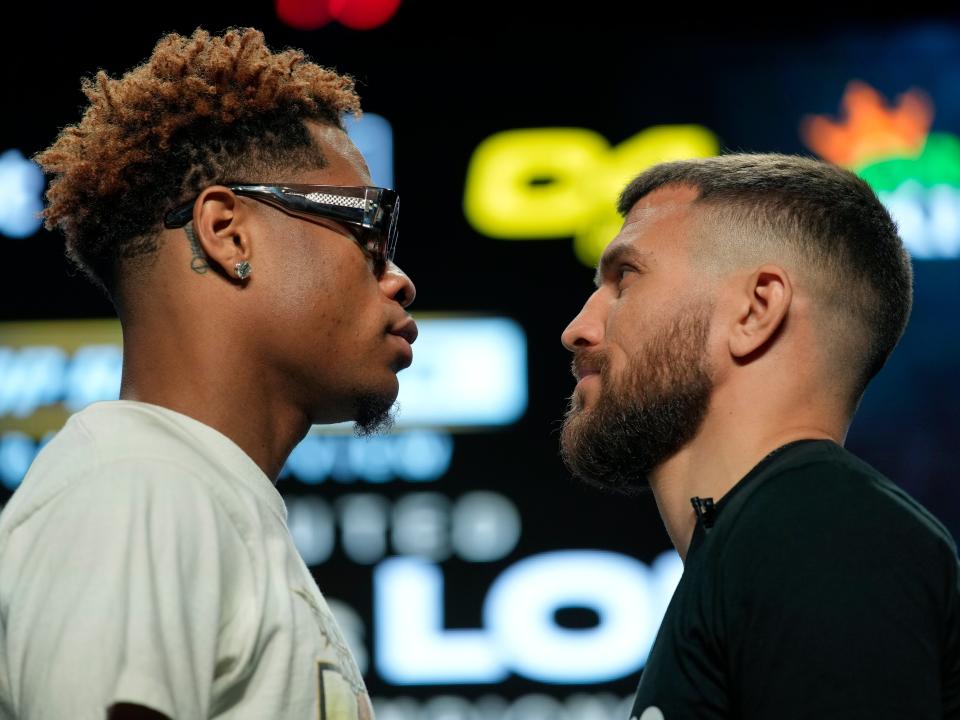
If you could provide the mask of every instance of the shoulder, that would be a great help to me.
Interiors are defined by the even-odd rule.
[[[786,591],[803,583],[853,589],[858,585],[866,592],[889,586],[911,584],[916,591],[942,597],[956,583],[958,566],[955,542],[948,531],[921,505],[875,469],[837,445],[822,443],[771,468],[738,502],[713,548],[716,561],[733,576],[771,579]]]
[[[83,438],[86,453],[93,455],[100,463],[128,459],[161,459],[174,463],[178,462],[199,470],[216,466],[208,436],[214,433],[212,429],[193,419],[168,409],[145,403],[126,401],[113,401],[94,404],[72,417],[67,426],[75,425],[74,437]]]
[[[831,717],[850,716],[850,707],[862,708],[858,717],[934,717],[925,709],[938,694],[948,638],[957,628],[957,561],[954,543],[942,526],[922,507],[873,468],[836,445],[813,443],[783,453],[731,496],[703,545],[705,609],[741,707],[752,718],[790,715],[784,708],[817,706]]]
[[[7,541],[12,535],[18,539],[18,545],[41,538],[65,538],[72,532],[76,540],[116,537],[131,537],[138,532],[167,533],[179,540],[229,532],[234,523],[204,482],[188,467],[161,458],[151,457],[133,458],[127,457],[101,462],[72,478],[55,492],[27,496],[28,501],[5,512],[0,528],[0,553],[9,550]]]
[[[155,458],[122,458],[98,464],[96,473],[77,478],[60,492],[8,516],[0,522],[0,612],[7,610],[16,598],[37,598],[47,592],[77,592],[97,585],[101,594],[116,590],[125,582],[159,583],[169,589],[200,579],[230,587],[247,586],[254,572],[247,538],[233,517],[190,469]],[[57,568],[55,573],[36,573],[37,568]]]
[[[0,517],[0,546],[10,532],[36,517],[69,515],[75,507],[85,508],[92,513],[110,512],[118,519],[138,511],[179,512],[186,516],[202,507],[220,506],[238,521],[237,505],[221,480],[224,471],[187,422],[181,421],[172,413],[160,411],[148,405],[121,401],[95,404],[71,417],[65,426],[41,451]]]
[[[759,480],[743,500],[733,518],[731,537],[749,533],[780,535],[798,531],[808,534],[817,531],[841,531],[845,535],[876,533],[875,541],[882,545],[884,539],[908,540],[943,545],[956,555],[955,543],[949,532],[927,509],[877,470],[842,447],[831,443],[818,443],[792,455]]]
[[[209,462],[206,457],[209,453],[197,439],[195,430],[185,424],[184,420],[199,425],[196,421],[147,404],[123,401],[111,401],[94,404],[71,416],[63,427],[43,448],[37,456],[17,492],[22,494],[49,491],[69,483],[73,478],[95,474],[106,466],[127,460],[138,461],[148,465],[155,460],[198,468]]]
[[[163,517],[187,529],[200,526],[201,521],[221,517],[231,522],[215,522],[216,527],[237,524],[236,503],[226,502],[214,479],[220,471],[207,460],[201,451],[184,438],[181,430],[164,423],[162,416],[146,413],[131,404],[104,403],[74,415],[40,453],[0,517],[0,550],[5,547],[11,534],[34,536],[68,524],[92,529],[98,526],[115,529],[124,523],[150,522],[155,525]]]

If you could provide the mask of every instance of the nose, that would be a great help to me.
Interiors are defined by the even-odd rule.
[[[387,297],[396,301],[404,308],[408,307],[416,297],[416,288],[410,277],[393,262],[389,261],[379,279],[379,283],[383,292]]]
[[[579,348],[591,347],[600,343],[603,339],[604,327],[604,319],[602,313],[603,305],[600,291],[596,291],[588,299],[579,313],[568,325],[561,335],[561,342],[567,350],[573,352]]]

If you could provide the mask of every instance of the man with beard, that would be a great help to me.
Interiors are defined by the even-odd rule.
[[[618,206],[626,221],[599,261],[595,291],[562,335],[578,380],[562,432],[562,455],[571,472],[590,483],[628,493],[651,488],[671,540],[686,564],[637,688],[633,717],[640,720],[777,719],[927,719],[960,717],[960,597],[956,548],[948,532],[922,507],[871,467],[841,447],[867,382],[879,371],[903,333],[911,305],[912,268],[894,224],[870,188],[853,174],[813,160],[779,155],[733,155],[659,165],[643,173],[623,191]]]
[[[354,420],[367,432],[388,421],[398,390],[397,372],[411,363],[416,327],[406,311],[416,291],[394,263],[397,199],[393,190],[373,187],[365,161],[343,130],[342,114],[360,110],[351,79],[311,63],[298,51],[270,52],[258,31],[242,28],[212,38],[206,31],[162,37],[148,61],[116,80],[102,72],[83,86],[90,103],[78,125],[67,128],[37,160],[53,176],[45,219],[65,232],[69,257],[110,295],[125,336],[121,400],[93,404],[75,415],[39,455],[0,519],[0,716],[7,718],[229,718],[367,720],[373,714],[362,678],[322,595],[291,541],[283,499],[273,485],[287,457],[313,424]]]

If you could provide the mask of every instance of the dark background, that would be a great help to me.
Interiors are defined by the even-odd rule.
[[[805,114],[837,115],[847,82],[864,80],[890,100],[915,86],[928,92],[936,107],[933,131],[960,134],[960,29],[956,16],[934,9],[871,10],[869,18],[815,4],[775,17],[744,10],[659,9],[596,3],[562,9],[556,5],[404,2],[386,26],[362,33],[333,24],[316,31],[297,31],[279,23],[270,3],[196,4],[21,6],[0,49],[4,110],[0,125],[0,150],[17,147],[28,157],[51,143],[60,127],[78,120],[84,101],[78,80],[102,68],[115,76],[146,58],[161,33],[250,24],[264,31],[270,47],[300,46],[316,61],[356,76],[364,110],[388,117],[394,131],[396,188],[404,195],[404,213],[397,261],[416,281],[418,296],[412,311],[469,312],[513,317],[527,332],[530,403],[517,425],[499,432],[458,435],[451,470],[432,489],[456,496],[469,489],[493,489],[513,499],[525,519],[522,540],[507,562],[537,552],[571,547],[615,550],[648,562],[670,546],[651,498],[614,499],[580,487],[568,478],[557,457],[557,427],[573,384],[558,336],[591,290],[592,270],[576,261],[570,239],[505,243],[485,237],[470,227],[462,212],[466,167],[476,145],[494,133],[511,128],[578,127],[596,130],[614,145],[652,125],[697,123],[717,133],[725,150],[806,153],[798,125]],[[960,531],[960,491],[957,487],[956,450],[960,420],[958,313],[960,309],[960,259],[917,260],[915,312],[901,346],[868,391],[847,444],[925,504],[957,536]],[[112,306],[67,266],[59,237],[42,230],[27,240],[0,239],[2,320],[112,317]],[[449,624],[475,627],[483,592],[502,565],[470,567],[451,559],[447,564]],[[367,586],[370,571],[335,556],[317,573],[324,591],[347,600],[362,614],[369,611],[369,591],[341,592],[338,584]],[[498,689],[508,697],[545,688],[515,677]],[[329,485],[313,491],[291,484],[284,493],[318,492],[332,498],[346,489]],[[627,695],[637,680],[633,675],[600,688]],[[373,674],[368,678],[374,696],[396,693]],[[404,694],[428,696],[439,688],[404,688]],[[491,689],[464,687],[456,691],[471,697]],[[577,688],[545,690],[563,695]],[[382,493],[401,492],[387,484]]]

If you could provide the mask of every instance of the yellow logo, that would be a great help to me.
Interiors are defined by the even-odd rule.
[[[720,151],[716,134],[701,126],[693,125],[652,126],[614,147],[597,132],[580,128],[545,128],[502,131],[483,141],[474,152],[467,171],[464,206],[467,219],[478,232],[502,240],[535,240],[573,237],[575,254],[585,265],[594,266],[606,245],[619,231],[622,221],[616,210],[616,199],[629,181],[654,164],[674,160],[714,156]]]

